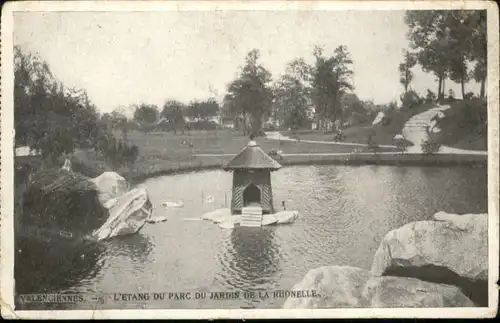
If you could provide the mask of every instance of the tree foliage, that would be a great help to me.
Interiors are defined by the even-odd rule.
[[[400,83],[404,86],[405,92],[406,94],[408,91],[411,83],[413,79],[414,75],[411,69],[416,65],[417,61],[415,56],[411,53],[407,51],[404,51],[404,61],[399,65],[400,79]]]
[[[325,125],[324,120],[333,121],[342,118],[342,108],[340,102],[342,95],[354,89],[351,79],[353,72],[351,68],[352,62],[351,58],[346,46],[341,45],[336,48],[332,56],[328,57],[323,55],[323,49],[317,46],[314,50],[315,64],[312,73],[312,99],[314,103],[317,123],[320,128],[324,128]]]
[[[135,108],[134,115],[134,120],[139,127],[141,131],[146,133],[151,131],[155,126],[159,116],[159,108],[155,105],[142,103]]]
[[[160,116],[160,117],[165,119],[174,130],[175,134],[179,128],[182,129],[184,128],[184,115],[186,107],[183,103],[175,100],[170,100],[164,103]]]
[[[211,118],[217,116],[220,110],[218,102],[214,98],[210,98],[202,101],[194,100],[188,105],[186,109],[186,115],[196,121],[207,121]]]
[[[306,63],[304,59],[300,58],[292,61],[287,64],[286,70],[283,76],[274,83],[273,90],[274,95],[273,108],[273,117],[278,120],[287,128],[296,129],[305,127],[309,122],[308,116],[307,112],[311,104],[311,90],[310,83],[311,75],[310,66]]]
[[[74,148],[89,148],[95,146],[99,137],[106,131],[106,125],[101,121],[96,108],[90,101],[85,91],[81,91],[67,88],[53,76],[47,64],[37,56],[30,53],[23,52],[21,48],[16,46],[14,50],[14,90],[15,146],[27,145],[32,149],[38,150],[46,160],[55,161],[61,154],[73,152]]]
[[[245,59],[245,64],[237,78],[228,85],[224,101],[225,108],[230,110],[230,114],[235,116],[239,120],[245,134],[250,131],[255,132],[261,130],[262,119],[269,115],[272,99],[272,91],[269,84],[271,80],[271,73],[259,63],[260,52],[256,49],[252,49],[247,55]]]
[[[444,84],[445,79],[449,78],[455,82],[461,84],[462,96],[466,96],[465,85],[472,75],[476,81],[481,82],[481,97],[484,97],[484,90],[486,78],[486,12],[478,10],[473,11],[455,10],[420,10],[416,11],[408,11],[405,16],[405,21],[409,28],[408,37],[411,48],[415,50],[418,61],[424,71],[433,73],[438,81],[438,98],[443,98],[445,93]],[[472,72],[468,70],[469,64],[473,64],[474,68]]]

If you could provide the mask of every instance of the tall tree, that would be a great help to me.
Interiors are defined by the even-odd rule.
[[[411,47],[417,51],[418,60],[424,71],[434,73],[438,80],[438,98],[443,98],[445,90],[444,82],[447,77],[461,85],[463,97],[465,94],[465,83],[469,80],[468,63],[475,61],[473,76],[480,81],[485,80],[486,60],[486,34],[485,15],[484,11],[442,10],[421,10],[417,11],[408,11],[405,16],[405,21],[409,28],[408,35]]]
[[[311,76],[311,67],[306,63],[304,59],[300,58],[292,61],[288,63],[284,74],[274,85],[274,100],[273,104],[274,116],[277,119],[288,128],[296,129],[305,127],[309,121],[307,113],[311,103],[310,93],[311,94],[310,82]]]
[[[239,77],[229,84],[227,89],[227,93],[224,100],[227,106],[231,107],[233,113],[241,118],[245,135],[248,130],[248,125],[250,122],[251,131],[255,132],[261,129],[263,119],[270,110],[272,99],[272,92],[269,83],[271,80],[271,73],[259,63],[260,52],[256,49],[252,49],[247,55],[245,59],[245,64],[240,73]],[[227,102],[231,102],[230,106]]]
[[[404,61],[399,65],[400,79],[400,83],[404,86],[405,94],[406,95],[413,79],[414,75],[411,69],[415,66],[417,62],[415,56],[409,52],[405,50],[403,53],[404,57]]]
[[[172,125],[175,134],[177,133],[177,129],[184,129],[184,112],[186,108],[184,104],[178,101],[174,100],[168,100],[163,106],[162,110],[160,114],[161,117],[166,119],[170,125]]]
[[[159,113],[158,107],[155,105],[142,103],[136,107],[134,114],[134,121],[138,124],[140,128],[143,132],[147,133],[151,131],[155,125],[158,119]]]
[[[209,119],[218,115],[220,110],[218,102],[214,98],[210,98],[202,101],[197,100],[191,101],[188,106],[186,111],[188,116],[198,121],[208,121]]]
[[[352,62],[346,46],[339,46],[335,49],[333,57],[324,57],[322,47],[316,46],[313,53],[316,60],[313,70],[312,85],[312,96],[315,107],[316,116],[318,128],[324,128],[326,120],[333,122],[338,118],[342,119],[341,107],[340,100],[343,94],[354,89],[354,87],[351,82],[351,78],[353,74],[351,67]]]
[[[90,101],[85,91],[78,91],[67,88],[53,76],[47,64],[41,58],[30,53],[23,52],[21,48],[16,46],[14,50],[14,93],[15,141],[16,146],[25,145],[40,151],[47,161],[55,161],[60,154],[72,152],[76,148],[86,148],[94,146],[101,132],[106,132],[106,127],[101,122],[96,108]]]
[[[485,88],[487,73],[487,57],[486,12],[485,10],[477,11],[467,14],[467,24],[472,31],[471,43],[470,60],[475,63],[472,72],[472,76],[476,82],[480,83],[480,98],[485,98]]]

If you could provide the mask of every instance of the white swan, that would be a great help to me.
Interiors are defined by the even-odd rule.
[[[162,204],[163,206],[175,208],[182,207],[185,205],[183,203],[180,199],[178,202],[174,202],[170,201],[164,202]]]

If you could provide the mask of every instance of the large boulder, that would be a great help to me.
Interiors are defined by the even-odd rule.
[[[385,276],[383,277],[376,277],[369,279],[363,291],[363,297],[369,301],[366,307],[377,308],[419,308],[430,307],[434,308],[451,307],[474,307],[473,302],[462,293],[459,288],[451,285],[439,284],[423,281],[413,278]]]
[[[363,307],[366,305],[362,294],[363,288],[370,275],[368,271],[354,267],[342,266],[328,266],[310,270],[306,275],[301,282],[297,283],[292,290],[312,291],[316,291],[317,297],[294,298],[290,297],[286,300],[283,307],[287,309],[324,308],[336,308]]]
[[[91,180],[96,186],[99,192],[99,199],[103,205],[109,208],[113,205],[117,198],[121,197],[129,191],[129,185],[125,178],[115,172],[104,172],[99,176]]]
[[[487,241],[488,237],[487,214],[468,214],[460,215],[437,212],[434,217],[435,221],[425,221],[413,222],[386,234],[375,255],[371,270],[372,275],[377,276],[388,275],[410,277],[415,277],[426,281],[450,284],[460,287],[468,297],[475,301],[477,305],[487,303],[488,255]]]
[[[110,215],[103,225],[92,233],[93,237],[98,240],[103,240],[118,236],[130,234],[138,232],[150,218],[152,211],[152,206],[147,191],[143,188],[135,188],[124,195],[118,198],[116,203],[109,210]]]

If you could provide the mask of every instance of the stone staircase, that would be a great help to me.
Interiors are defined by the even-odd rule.
[[[260,227],[262,224],[262,219],[263,217],[262,212],[262,208],[259,206],[249,206],[247,207],[243,207],[242,210],[241,217],[240,226],[249,227]]]

